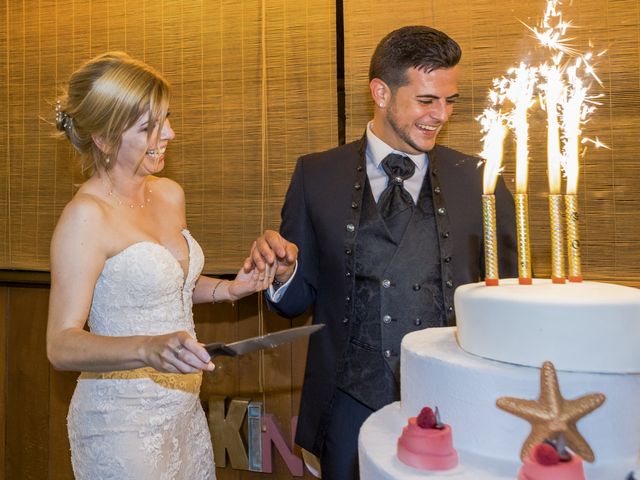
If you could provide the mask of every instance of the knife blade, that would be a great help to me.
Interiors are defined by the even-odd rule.
[[[255,351],[275,347],[283,343],[290,342],[298,338],[309,335],[324,327],[324,324],[313,324],[315,325],[302,326],[271,333],[265,335],[250,338],[227,344],[219,342],[208,343],[204,347],[212,358],[219,356],[234,356],[241,355]]]

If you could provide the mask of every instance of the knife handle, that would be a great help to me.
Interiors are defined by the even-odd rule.
[[[228,347],[223,343],[219,342],[210,343],[205,345],[204,347],[212,358],[219,356],[230,356],[232,357],[238,355],[235,351]]]

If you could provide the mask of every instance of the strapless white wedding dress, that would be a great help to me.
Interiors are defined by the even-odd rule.
[[[135,480],[209,480],[215,478],[212,447],[206,419],[199,400],[202,373],[185,375],[160,373],[150,367],[133,370],[98,373],[85,372],[80,375],[69,409],[68,426],[74,474],[78,480],[128,479]],[[90,331],[96,334],[108,336],[152,335],[184,330],[195,336],[192,314],[192,292],[204,262],[203,251],[186,229],[182,231],[189,247],[189,265],[186,279],[179,263],[163,245],[147,241],[133,244],[107,260],[95,287],[89,320]]]

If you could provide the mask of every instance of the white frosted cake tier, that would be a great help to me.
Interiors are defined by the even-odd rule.
[[[640,373],[640,289],[611,284],[592,282],[553,284],[548,280],[535,278],[532,285],[518,285],[518,279],[500,279],[500,286],[488,287],[483,283],[463,285],[457,289],[454,298],[460,346],[468,352],[486,358],[515,364],[539,367],[545,361],[552,361],[557,370],[610,373]]]
[[[540,368],[518,366],[489,360],[469,354],[460,349],[455,339],[455,328],[430,328],[404,336],[401,349],[401,406],[395,431],[389,434],[395,442],[408,418],[417,415],[424,406],[439,407],[443,422],[452,426],[454,445],[463,459],[470,454],[496,465],[518,462],[521,447],[530,431],[530,425],[524,420],[498,409],[495,404],[498,397],[507,396],[529,399],[538,399],[540,383]],[[578,422],[578,429],[591,446],[596,456],[595,464],[584,463],[588,478],[621,479],[634,468],[640,443],[640,374],[605,374],[558,371],[561,392],[565,398],[573,399],[589,393],[602,392],[607,396],[602,406]]]

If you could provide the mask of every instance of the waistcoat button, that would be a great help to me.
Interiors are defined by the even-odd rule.
[[[422,324],[422,320],[420,318],[416,318],[414,321],[414,325],[419,326]]]
[[[384,356],[387,358],[391,357],[392,352],[390,351],[392,350],[385,350],[384,352]]]
[[[391,281],[388,279],[384,279],[382,282],[382,286],[385,288],[389,288],[391,285]]]
[[[449,236],[449,232],[443,232],[441,235],[442,238],[447,239]]]
[[[421,289],[421,285],[419,284],[414,284],[412,288],[413,288],[414,291],[419,291]]]
[[[438,215],[442,216],[445,215],[446,211],[444,207],[440,207],[439,209],[438,207],[437,213],[438,211]]]
[[[382,320],[385,324],[389,324],[392,320],[391,316],[387,315],[384,315]]]
[[[355,225],[351,223],[350,223],[346,225],[346,229],[348,232],[353,233],[355,230]]]
[[[453,282],[451,280],[447,280],[446,283],[445,283],[448,288],[452,288],[453,286]]]

